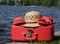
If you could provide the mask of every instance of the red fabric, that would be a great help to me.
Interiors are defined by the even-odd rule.
[[[14,17],[13,24],[20,24],[25,23],[24,19],[20,16],[15,18]]]
[[[52,18],[48,16],[46,16],[42,17],[41,19],[39,19],[38,23],[41,24],[54,24],[55,23]]]

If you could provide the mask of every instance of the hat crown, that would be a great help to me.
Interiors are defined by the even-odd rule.
[[[38,21],[41,16],[40,17],[40,12],[34,11],[29,11],[31,12],[27,12],[25,15],[25,19],[24,17],[25,21],[26,22],[38,22]]]

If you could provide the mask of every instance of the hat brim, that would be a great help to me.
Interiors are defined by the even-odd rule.
[[[29,24],[31,23],[27,24],[27,23],[20,26],[31,27],[35,27],[42,26],[37,23],[35,23]]]

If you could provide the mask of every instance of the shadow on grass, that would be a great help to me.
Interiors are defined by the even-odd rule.
[[[54,36],[54,40],[60,40],[60,36]]]

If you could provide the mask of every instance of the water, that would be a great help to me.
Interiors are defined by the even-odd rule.
[[[25,13],[29,11],[35,11],[33,10],[41,12],[41,15],[44,16],[49,16],[53,18],[56,22],[55,26],[54,31],[59,31],[60,27],[60,8],[46,7],[36,7],[22,6],[0,6],[0,31],[3,31],[1,32],[0,33],[0,42],[7,42],[11,40],[11,28],[12,22],[15,17],[20,16],[24,17]]]

